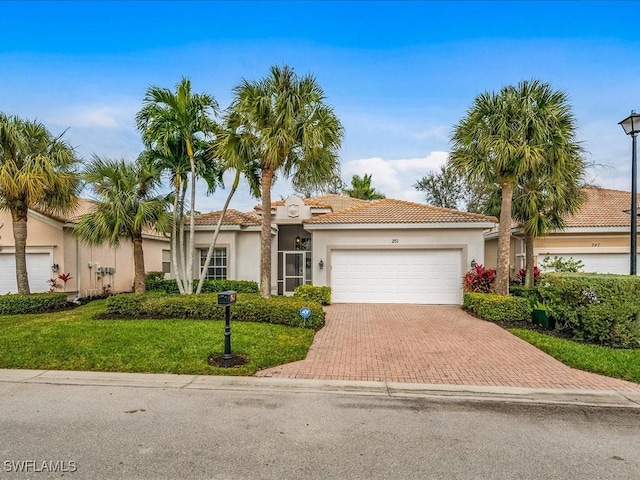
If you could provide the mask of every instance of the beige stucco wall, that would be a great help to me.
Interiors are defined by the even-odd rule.
[[[589,253],[624,253],[629,251],[629,234],[624,232],[579,233],[573,232],[563,232],[536,239],[534,243],[534,260],[536,264],[543,259],[538,257],[548,251],[552,255],[556,253],[572,254]],[[524,267],[524,245],[520,237],[512,236],[511,242],[510,263],[512,267],[510,271],[511,276],[515,275],[519,269]],[[497,264],[497,237],[485,241],[485,267],[495,268]]]
[[[260,232],[256,230],[245,231],[239,230],[222,230],[219,235],[216,244],[217,247],[224,247],[227,249],[228,267],[227,275],[229,279],[238,280],[249,280],[259,282],[260,256]],[[196,250],[194,260],[194,278],[198,278],[199,274],[199,256],[198,249],[208,249],[212,236],[212,230],[196,230],[194,237],[194,244]]]
[[[52,253],[52,264],[56,263],[61,264],[64,258],[64,249],[62,239],[63,237],[62,224],[43,216],[30,213],[27,220],[27,252],[43,252],[47,251]],[[15,244],[12,227],[12,221],[10,212],[1,209],[0,216],[0,248],[8,248],[13,249]]]
[[[30,212],[27,225],[27,252],[52,251],[52,262],[59,265],[59,271],[51,274],[71,273],[71,278],[64,287],[65,291],[82,295],[101,293],[107,288],[114,292],[131,291],[133,283],[133,250],[131,242],[124,240],[117,249],[108,245],[90,246],[84,244],[75,238],[71,227],[65,226],[61,223],[38,214]],[[145,238],[142,243],[145,254],[145,267],[147,271],[162,271],[162,249],[169,249],[169,242],[157,239]],[[13,249],[15,244],[12,229],[10,212],[0,211],[0,248]],[[113,267],[116,271],[112,274],[100,274],[96,271],[98,267]]]
[[[78,292],[81,296],[92,295],[103,293],[107,289],[114,293],[132,291],[134,275],[133,250],[132,242],[124,239],[116,249],[106,244],[98,246],[89,246],[77,240],[73,235],[71,228],[65,228],[65,236],[64,241],[66,253],[64,263],[60,265],[61,272],[72,274],[72,279],[67,283],[66,290],[70,292]],[[159,239],[143,238],[143,247],[146,272],[162,271],[162,249],[169,249],[169,242]],[[114,273],[102,273],[98,271],[99,267],[114,268]]]
[[[331,251],[335,249],[354,248],[373,248],[402,250],[409,248],[432,248],[439,249],[452,248],[461,250],[462,265],[461,278],[473,259],[479,263],[484,263],[484,247],[483,230],[477,229],[382,229],[350,230],[345,227],[344,229],[330,230],[313,230],[313,285],[329,285],[331,268]],[[319,268],[320,259],[324,264],[324,270]]]

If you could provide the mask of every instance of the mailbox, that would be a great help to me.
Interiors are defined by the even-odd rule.
[[[236,303],[236,297],[237,295],[235,291],[228,290],[230,291],[226,291],[219,293],[218,294],[217,301],[218,305],[222,305],[227,306]]]

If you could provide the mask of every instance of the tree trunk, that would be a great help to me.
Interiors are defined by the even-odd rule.
[[[177,259],[178,241],[177,234],[178,236],[178,231],[177,224],[178,220],[182,221],[182,211],[178,212],[178,207],[181,187],[180,186],[181,184],[178,179],[178,184],[176,187],[173,208],[172,233],[171,242],[171,248],[172,266],[180,295],[185,293],[179,268]]]
[[[179,265],[181,278],[183,283],[184,293],[187,293],[187,289],[186,264],[185,242],[184,221],[184,210],[185,200],[187,189],[186,182],[181,192],[180,205],[180,209],[182,213],[181,218],[179,229],[178,245],[180,258],[179,261]]]
[[[199,282],[196,290],[196,294],[200,294],[202,289],[208,267],[210,263],[221,228],[226,211],[232,198],[238,187],[240,178],[240,170],[236,170],[236,173],[232,187],[228,195],[224,205],[208,250],[204,265],[200,271]]]
[[[141,233],[134,236],[132,240],[133,244],[134,270],[134,293],[143,293],[146,291],[145,278],[144,253],[142,243],[143,241]]]
[[[26,262],[27,223],[27,217],[28,209],[25,207],[11,208],[12,218],[12,225],[15,244],[15,253],[16,275],[17,285],[19,294],[28,295],[30,291]]]
[[[195,240],[194,236],[195,230],[195,221],[194,217],[195,213],[196,187],[196,176],[194,154],[190,138],[186,142],[187,152],[189,157],[191,170],[190,215],[189,240],[187,256],[187,266],[185,292],[189,294],[193,293],[193,281],[194,259],[194,250]]]
[[[261,183],[262,197],[262,215],[261,238],[261,253],[260,276],[260,293],[263,298],[269,298],[271,295],[271,225],[272,221],[271,206],[271,188],[274,172],[270,169],[265,169],[262,173]]]
[[[504,180],[502,183],[502,188],[501,209],[499,223],[498,257],[495,290],[497,294],[508,295],[509,291],[509,280],[511,228],[511,213],[514,185],[511,180]]]
[[[534,243],[534,236],[530,233],[525,230],[525,267],[526,271],[525,280],[525,286],[530,287],[534,287],[534,257],[533,253]]]

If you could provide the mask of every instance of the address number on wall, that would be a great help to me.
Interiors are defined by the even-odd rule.
[[[399,243],[399,239],[397,238],[392,238],[391,241],[392,244],[397,244]]]

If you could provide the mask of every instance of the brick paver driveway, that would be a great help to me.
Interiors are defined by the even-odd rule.
[[[493,386],[598,390],[640,391],[640,385],[576,370],[566,366],[498,326],[466,314],[456,306],[355,304],[338,304],[327,307],[327,324],[319,331],[305,360],[260,371],[256,376],[315,379],[329,379]]]

